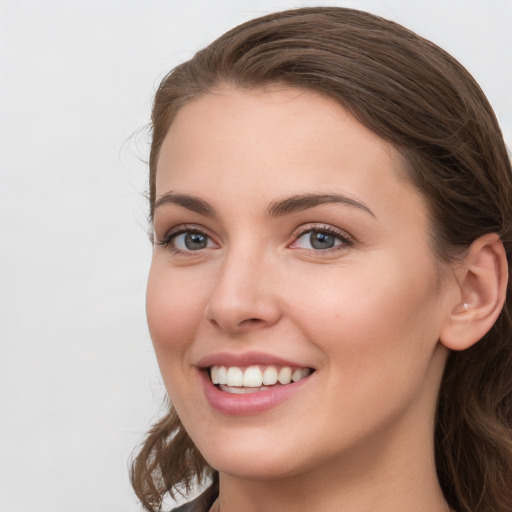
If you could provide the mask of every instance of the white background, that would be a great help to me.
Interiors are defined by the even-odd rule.
[[[134,512],[139,510],[127,477],[128,458],[152,419],[157,417],[164,394],[144,320],[144,287],[150,258],[145,206],[147,138],[142,128],[147,123],[152,95],[160,79],[171,68],[234,25],[267,12],[305,5],[341,5],[369,10],[402,23],[449,50],[474,74],[496,109],[509,146],[512,141],[512,0],[407,0],[306,2],[282,0],[1,0],[0,5],[0,512]]]

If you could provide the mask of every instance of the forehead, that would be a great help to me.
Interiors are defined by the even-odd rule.
[[[394,148],[360,123],[338,103],[327,97],[314,92],[291,88],[278,87],[264,90],[243,90],[226,87],[200,97],[185,105],[177,115],[163,143],[157,168],[156,185],[156,197],[170,191],[210,195],[213,201],[236,191],[237,197],[259,197],[270,200],[283,195],[332,190],[363,198],[365,202],[376,202],[376,208],[398,209],[398,202],[414,202],[421,209],[421,197],[404,178],[400,155]]]

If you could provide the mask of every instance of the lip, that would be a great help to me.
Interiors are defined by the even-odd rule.
[[[244,367],[255,365],[270,365],[296,367],[302,368],[306,367],[314,369],[314,368],[296,361],[287,360],[280,357],[265,353],[252,351],[238,354],[237,353],[221,352],[206,356],[199,360],[196,364],[199,368],[206,368],[214,365]]]
[[[214,410],[222,414],[232,416],[247,416],[259,414],[276,407],[286,401],[294,397],[305,386],[310,382],[315,373],[294,383],[282,386],[275,386],[263,391],[257,391],[252,393],[242,394],[233,394],[222,391],[212,383],[207,371],[198,369],[205,396],[208,403]],[[268,364],[260,362],[259,364]]]

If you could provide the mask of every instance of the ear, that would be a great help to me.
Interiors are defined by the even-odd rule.
[[[455,303],[451,305],[451,310],[442,327],[440,335],[440,340],[443,345],[452,350],[465,350],[480,340],[491,328],[499,316],[505,301],[508,278],[508,270],[506,254],[502,242],[497,234],[488,234],[477,239],[471,244],[461,265],[454,269],[455,275],[459,289]]]

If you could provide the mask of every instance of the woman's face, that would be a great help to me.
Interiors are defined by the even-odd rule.
[[[222,472],[241,477],[262,479],[301,474],[319,468],[362,468],[365,462],[398,457],[402,463],[432,438],[435,403],[446,354],[437,339],[453,298],[444,267],[433,257],[429,244],[429,221],[423,199],[400,175],[400,161],[393,148],[359,123],[338,104],[317,94],[295,89],[276,88],[270,91],[247,91],[225,88],[192,101],[179,112],[163,143],[158,164],[154,221],[155,245],[147,292],[147,312],[150,331],[168,394],[192,440],[210,464]]]

